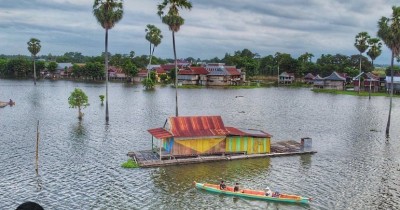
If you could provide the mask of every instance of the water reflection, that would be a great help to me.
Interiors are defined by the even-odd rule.
[[[305,169],[309,169],[311,166],[312,159],[312,155],[311,154],[307,154],[305,155],[301,155],[300,158],[300,165]]]

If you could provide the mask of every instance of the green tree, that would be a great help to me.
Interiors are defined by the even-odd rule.
[[[380,39],[378,38],[371,38],[369,39],[368,40],[369,50],[367,51],[367,55],[371,58],[372,66],[374,62],[374,61],[377,57],[381,55],[382,51],[381,49],[382,45],[382,43]]]
[[[81,109],[86,107],[89,106],[88,99],[87,95],[80,89],[79,88],[75,88],[75,90],[73,91],[68,99],[68,101],[71,109],[72,108],[78,108],[78,118],[81,120],[83,116],[83,114],[81,111]]]
[[[5,76],[6,74],[6,69],[8,61],[5,59],[0,58],[0,77]]]
[[[28,49],[32,56],[33,61],[34,73],[34,85],[36,85],[36,69],[35,62],[36,56],[40,51],[41,47],[40,40],[35,38],[31,38],[27,43],[28,45]]]
[[[54,74],[57,68],[58,64],[56,62],[52,61],[53,62],[49,62],[47,66],[48,71],[53,74]]]
[[[176,55],[175,36],[175,32],[178,32],[180,28],[184,23],[184,19],[180,16],[179,11],[179,9],[186,9],[191,10],[192,6],[191,2],[186,0],[162,0],[164,1],[157,6],[158,10],[157,14],[159,15],[162,20],[163,23],[169,26],[169,30],[172,31],[173,45],[174,56],[175,62],[175,69],[177,69],[177,59]],[[175,75],[176,107],[176,116],[178,116],[178,95],[177,91],[178,87],[177,78],[177,72],[179,71],[175,71]]]
[[[149,63],[147,67],[147,80],[150,79],[150,67],[151,63],[155,48],[156,47],[160,44],[163,37],[161,33],[161,30],[155,26],[150,24],[148,24],[146,30],[145,28],[146,35],[145,37],[147,41],[149,41],[150,46],[149,59]],[[145,84],[146,89],[150,89],[154,88],[155,81],[151,82],[147,82],[143,84]]]
[[[37,61],[36,64],[36,69],[38,73],[39,75],[40,73],[40,72],[44,71],[46,68],[46,63],[43,61]]]
[[[28,60],[20,56],[16,58],[14,58],[9,60],[6,67],[7,71],[6,69],[5,75],[12,77],[19,77],[23,78],[27,77],[28,73],[30,72],[31,64]]]
[[[117,23],[122,19],[123,15],[123,4],[122,0],[94,0],[93,9],[93,13],[96,18],[98,22],[105,30],[105,66],[106,88],[106,122],[108,123],[109,119],[108,104],[108,30],[114,27],[116,23]]]
[[[130,78],[136,76],[138,72],[138,71],[137,67],[133,64],[131,60],[126,60],[123,66],[122,65],[122,70],[123,70],[126,76]]]
[[[72,69],[72,74],[74,77],[75,78],[80,78],[83,74],[82,75],[83,71],[83,68],[80,66],[76,64],[73,64]]]
[[[391,117],[392,104],[393,90],[393,74],[394,58],[399,56],[400,50],[400,7],[392,6],[392,17],[388,18],[383,16],[378,22],[378,30],[377,35],[385,44],[392,52],[391,59],[391,76],[390,97],[389,112],[387,124],[386,129],[386,137],[389,138],[390,123]]]

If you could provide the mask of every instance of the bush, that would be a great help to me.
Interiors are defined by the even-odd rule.
[[[121,166],[121,167],[126,168],[137,168],[139,167],[138,164],[131,159],[128,159],[128,161],[123,163]]]

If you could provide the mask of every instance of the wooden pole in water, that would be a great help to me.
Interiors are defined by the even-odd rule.
[[[38,119],[37,126],[37,132],[36,147],[36,175],[38,175],[38,158],[40,157],[38,157],[39,141],[39,121]]]

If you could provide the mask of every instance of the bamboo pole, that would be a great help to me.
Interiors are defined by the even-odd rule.
[[[39,156],[38,152],[39,148],[39,119],[37,122],[37,132],[36,147],[36,175],[40,174],[38,172],[38,160]]]

